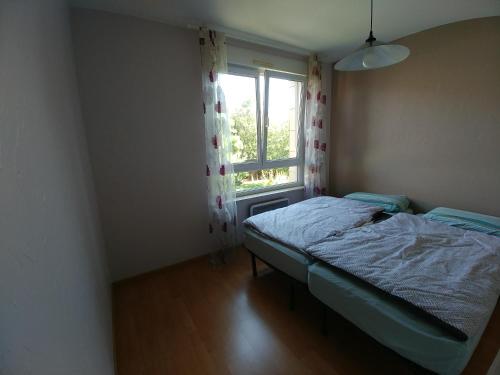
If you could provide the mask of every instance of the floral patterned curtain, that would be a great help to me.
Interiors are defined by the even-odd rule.
[[[327,194],[327,185],[326,176],[327,160],[326,156],[327,144],[327,124],[324,119],[326,104],[326,95],[321,92],[321,66],[316,55],[312,55],[309,59],[305,112],[305,164],[304,169],[305,197],[308,198]]]
[[[227,72],[227,58],[224,34],[202,28],[200,32],[200,45],[202,64],[202,76],[203,104],[206,146],[206,170],[208,193],[209,223],[209,232],[215,236],[220,251],[234,246],[236,242],[236,214],[235,189],[233,171],[233,167],[230,161],[231,151],[231,134],[226,109],[224,94],[219,82],[219,74]]]

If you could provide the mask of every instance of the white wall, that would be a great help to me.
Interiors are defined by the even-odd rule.
[[[200,58],[197,31],[182,29],[151,21],[104,12],[74,9],[72,18],[73,34],[82,102],[106,243],[110,255],[113,280],[118,280],[214,251],[214,246],[208,233],[206,193],[204,135],[201,90]],[[265,196],[237,202],[240,223],[247,215],[250,204],[287,195],[293,203],[303,198],[302,190]]]
[[[204,129],[202,107],[199,45],[197,31],[171,27],[165,24],[104,12],[76,9],[72,13],[72,27],[81,97],[105,238],[111,261],[112,278],[118,280],[213,251],[208,230],[205,171]]]
[[[286,52],[272,48],[241,41],[230,38],[226,38],[228,63],[256,68],[264,68],[289,72],[292,73],[307,75],[308,64],[307,66],[308,57]]]
[[[110,290],[103,249],[97,227],[97,217],[79,107],[70,41],[70,33],[67,10],[61,1],[5,0],[0,3],[0,365],[1,375],[37,374],[64,375],[113,374]]]

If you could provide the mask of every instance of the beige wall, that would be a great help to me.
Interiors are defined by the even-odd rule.
[[[491,17],[446,25],[409,36],[397,41],[411,48],[411,55],[405,62],[385,69],[363,72],[335,72],[333,80],[334,93],[331,168],[330,172],[332,194],[343,194],[354,191],[367,191],[383,193],[406,193],[422,211],[437,206],[446,206],[500,216],[500,17]]]
[[[70,35],[69,13],[64,0],[17,0],[0,2],[0,330],[0,375],[32,374],[47,375],[88,374],[111,375],[114,371],[111,312],[111,293],[105,254],[98,223],[94,190],[80,110]]]

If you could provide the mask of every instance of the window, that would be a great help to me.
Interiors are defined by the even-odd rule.
[[[301,123],[303,115],[303,102],[305,77],[301,75],[234,66],[230,66],[228,73],[221,76],[221,84],[225,94],[228,117],[232,135],[232,151],[231,160],[234,166],[237,195],[241,195],[258,190],[270,190],[287,186],[298,186],[302,184],[303,149],[302,144]]]

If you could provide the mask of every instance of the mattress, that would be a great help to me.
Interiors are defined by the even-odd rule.
[[[321,262],[309,265],[308,276],[308,284],[310,292],[328,306],[385,346],[423,367],[441,374],[459,374],[468,362],[475,349],[486,326],[486,321],[476,334],[465,341],[460,341],[455,338],[444,329],[432,323],[417,311],[387,295],[368,284],[342,271],[333,268]]]
[[[244,246],[262,260],[270,264],[274,267],[303,283],[307,283],[308,277],[308,266],[314,262],[313,258],[304,253],[290,248],[268,238],[264,237],[253,230],[249,228],[245,228],[245,239]]]
[[[466,230],[412,215],[400,213],[385,221],[362,228],[349,230],[328,239],[307,249],[308,254],[333,266],[337,269],[341,269],[373,285],[399,299],[411,304],[448,329],[459,338],[463,340],[475,335],[492,314],[500,294],[500,238],[479,232]]]
[[[245,235],[244,246],[262,260],[290,276],[303,283],[307,283],[308,277],[308,266],[314,263],[315,259],[303,251],[286,245],[272,239],[249,226],[246,226],[244,231]],[[379,220],[386,220],[391,215],[381,215]],[[363,225],[372,225],[371,221]]]
[[[296,250],[303,251],[308,247],[323,240],[329,236],[333,236],[346,230],[360,226],[372,220],[374,216],[382,211],[381,207],[375,206],[352,200],[327,196],[322,196],[305,200],[286,207],[273,210],[249,217],[243,222],[246,228],[250,228],[276,241]]]
[[[307,283],[308,266],[314,263],[316,260],[299,249],[294,249],[269,238],[250,227],[246,227],[244,231],[245,235],[244,246],[262,260],[290,276],[303,283]],[[386,220],[390,215],[379,217],[379,220]],[[369,222],[364,225],[371,225],[373,222]]]

